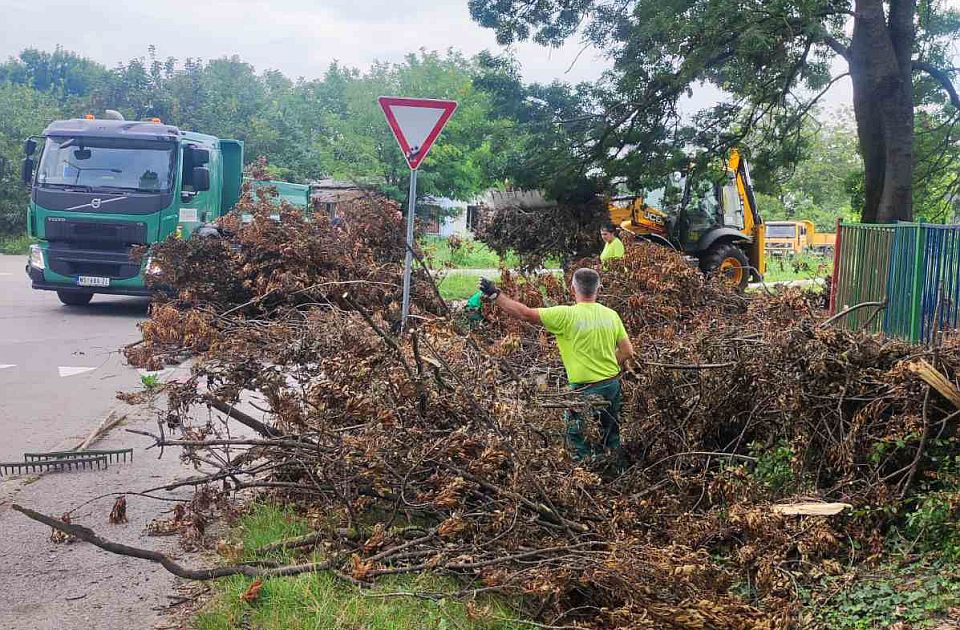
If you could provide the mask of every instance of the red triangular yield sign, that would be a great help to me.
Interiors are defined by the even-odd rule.
[[[441,131],[456,109],[458,104],[454,101],[397,97],[379,97],[378,101],[395,136],[410,168],[415,170],[426,156]]]

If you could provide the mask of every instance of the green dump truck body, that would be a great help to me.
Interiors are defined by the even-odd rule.
[[[275,189],[278,199],[301,209],[308,211],[310,207],[310,188],[308,185],[296,184],[287,182],[270,180],[247,180],[253,186],[254,190],[266,187],[271,187]]]
[[[147,295],[151,293],[144,280],[145,259],[138,262],[130,259],[131,248],[157,243],[171,236],[187,238],[200,226],[214,221],[235,207],[243,186],[243,142],[183,130],[155,122],[76,119],[52,122],[43,132],[42,147],[31,181],[31,198],[27,213],[28,232],[40,242],[32,248],[27,272],[35,289],[56,290],[64,302],[73,304],[94,293]],[[24,172],[30,175],[33,158],[29,158]]]

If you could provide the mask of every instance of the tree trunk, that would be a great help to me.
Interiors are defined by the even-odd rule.
[[[890,0],[889,17],[885,15],[883,0],[857,0],[849,61],[854,94],[854,107],[865,171],[865,202],[862,218],[864,223],[906,221],[913,219],[912,188],[914,161],[914,106],[911,57],[915,34],[913,20],[916,10],[916,0]]]

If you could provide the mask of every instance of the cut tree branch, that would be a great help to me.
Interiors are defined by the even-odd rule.
[[[882,301],[864,302],[844,309],[828,319],[820,323],[817,327],[819,329],[825,328],[836,321],[841,319],[854,312],[861,309],[871,307],[875,307],[879,309],[884,309],[887,305],[887,300]]]
[[[229,565],[206,569],[190,569],[178,563],[168,556],[162,553],[110,541],[101,537],[88,527],[67,523],[14,503],[12,509],[21,513],[29,518],[114,554],[147,560],[159,564],[171,573],[179,577],[192,580],[207,580],[234,575],[243,575],[253,577],[278,577],[330,570],[335,562],[331,560],[318,563],[310,563],[269,568],[263,568],[247,565]]]
[[[212,407],[260,434],[266,437],[273,438],[281,437],[284,434],[276,429],[259,421],[235,408],[233,405],[229,405],[211,394],[207,393],[202,396],[204,402]]]

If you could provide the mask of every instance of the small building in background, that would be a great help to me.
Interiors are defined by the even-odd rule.
[[[420,217],[424,217],[424,233],[428,235],[445,238],[455,235],[472,237],[479,215],[479,206],[475,203],[442,197],[426,197],[418,203]]]
[[[332,219],[337,217],[337,207],[339,203],[348,202],[369,195],[371,191],[351,182],[340,181],[332,179],[323,179],[311,183],[311,200],[314,210],[324,212]]]
[[[481,214],[485,209],[492,210],[502,207],[521,207],[533,209],[541,209],[555,206],[556,202],[547,199],[541,190],[489,190],[471,201],[463,201],[442,197],[427,197],[420,202],[420,213],[425,219],[425,234],[442,238],[447,238],[454,235],[473,237],[481,219]]]

